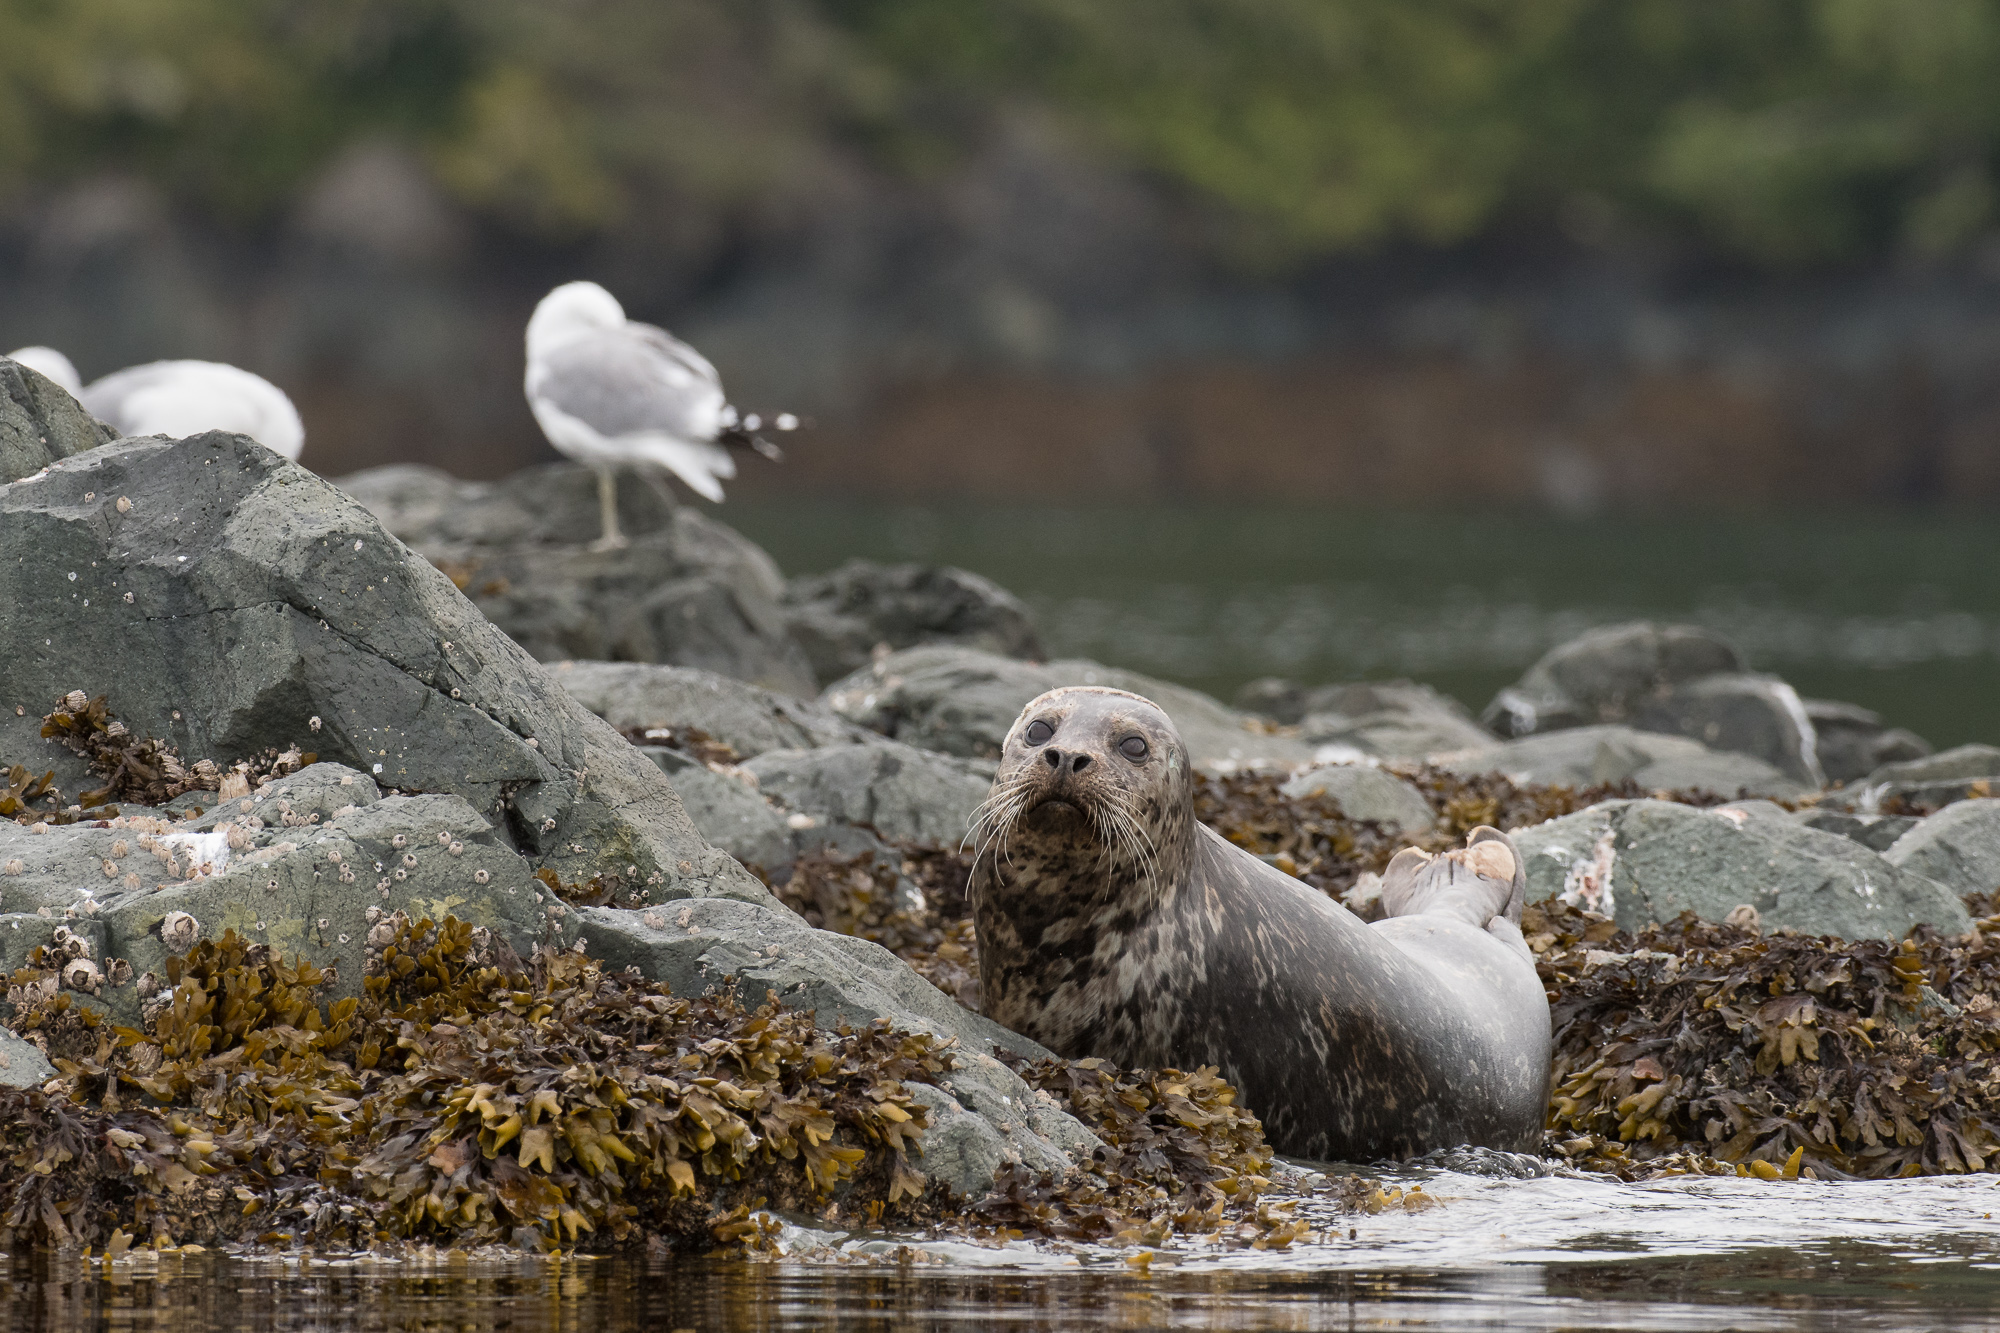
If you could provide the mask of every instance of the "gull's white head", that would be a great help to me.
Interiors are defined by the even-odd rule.
[[[593,282],[575,281],[558,286],[540,300],[527,326],[526,337],[528,356],[535,357],[540,351],[579,333],[622,328],[626,322],[625,312],[619,302],[603,287]]]
[[[74,397],[81,393],[81,381],[78,372],[68,357],[54,348],[37,345],[18,349],[6,354],[8,358],[35,371],[64,389]]]

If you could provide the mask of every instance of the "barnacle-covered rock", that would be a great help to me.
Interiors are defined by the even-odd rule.
[[[573,699],[436,571],[341,490],[243,437],[213,433],[182,440],[121,440],[59,460],[48,471],[0,488],[0,650],[17,696],[41,702],[88,683],[136,736],[156,738],[191,767],[204,758],[220,766],[295,742],[401,790],[455,793],[505,828],[520,850],[570,881],[634,867],[639,878],[658,876],[656,896],[730,894],[768,902],[762,885],[698,836],[660,772]],[[91,779],[85,760],[40,735],[40,717],[0,710],[0,754],[77,791]]]
[[[1899,938],[1920,922],[1950,934],[1967,930],[1971,920],[1957,894],[1845,837],[1801,825],[1776,807],[1754,802],[1700,809],[1664,800],[1610,801],[1512,835],[1526,861],[1529,899],[1554,897],[1613,919],[1624,929],[1638,929],[1691,911],[1704,920],[1719,921],[1740,904],[1755,906],[1765,929],[1785,928],[1852,939]]]

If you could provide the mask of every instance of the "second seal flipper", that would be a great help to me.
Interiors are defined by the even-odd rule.
[[[1519,853],[1506,834],[1485,825],[1471,831],[1465,848],[1438,855],[1407,847],[1393,858],[1383,876],[1382,903],[1386,917],[1428,914],[1450,916],[1484,931],[1501,922],[1513,926],[1516,939],[1525,897],[1525,869]]]

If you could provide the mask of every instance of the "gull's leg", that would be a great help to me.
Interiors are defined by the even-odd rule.
[[[662,470],[641,465],[634,470],[662,500],[670,511],[679,509],[680,504],[671,487],[666,473]]]
[[[601,551],[621,548],[629,544],[619,529],[616,508],[616,473],[609,467],[597,469],[601,513],[602,535],[589,549]]]

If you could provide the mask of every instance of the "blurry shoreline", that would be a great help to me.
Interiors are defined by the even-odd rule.
[[[2000,738],[2000,591],[1984,575],[1980,554],[2000,539],[2000,518],[1969,510],[1863,507],[1769,514],[1659,510],[1575,520],[1510,506],[1383,507],[1172,503],[1070,504],[1054,493],[1046,504],[892,503],[843,497],[744,497],[711,512],[765,548],[789,575],[825,571],[851,559],[954,564],[995,580],[1029,605],[1051,656],[1084,656],[1179,681],[1228,699],[1250,679],[1275,674],[1312,682],[1412,677],[1451,693],[1476,711],[1545,651],[1592,626],[1642,618],[1707,625],[1739,646],[1754,669],[1780,673],[1808,696],[1853,700],[1944,746]]]

